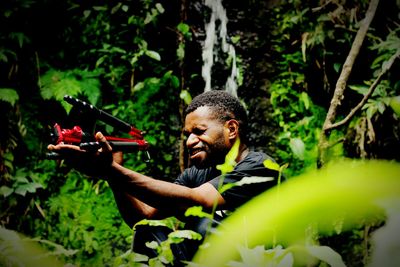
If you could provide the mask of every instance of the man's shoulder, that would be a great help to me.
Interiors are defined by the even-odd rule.
[[[175,181],[175,183],[176,183],[190,187],[196,187],[208,181],[211,177],[213,171],[212,168],[204,168],[200,169],[195,167],[196,166],[191,166],[193,167],[186,168],[178,177]]]
[[[276,161],[271,157],[271,156],[264,152],[260,151],[249,151],[248,155],[240,162],[239,161],[238,165],[249,165],[247,164],[254,165],[263,165],[266,160],[270,160],[274,162]]]
[[[246,157],[235,166],[234,173],[238,175],[249,176],[259,176],[278,177],[278,171],[268,168],[265,164],[265,160],[271,160],[272,162],[276,162],[271,156],[264,152],[260,151],[250,151]]]

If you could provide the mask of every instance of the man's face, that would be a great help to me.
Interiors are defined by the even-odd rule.
[[[228,130],[223,123],[212,116],[212,112],[209,107],[205,107],[203,106],[188,114],[185,119],[184,133],[187,138],[186,144],[188,149],[191,164],[192,164],[199,168],[203,168],[223,163],[228,152],[231,146],[228,137]]]

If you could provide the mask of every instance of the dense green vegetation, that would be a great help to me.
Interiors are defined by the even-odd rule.
[[[172,181],[186,164],[181,133],[183,109],[191,97],[203,91],[202,64],[202,45],[206,35],[204,25],[209,21],[211,11],[200,1],[158,1],[140,0],[83,2],[72,0],[53,1],[47,0],[8,0],[0,3],[0,127],[0,170],[1,226],[34,238],[50,241],[45,247],[53,251],[62,260],[82,267],[128,263],[126,252],[130,246],[133,231],[123,223],[106,182],[83,176],[58,161],[46,159],[46,149],[54,123],[59,123],[65,128],[94,123],[74,111],[63,99],[65,93],[87,101],[146,132],[145,137],[150,144],[151,161],[147,162],[143,151],[125,156],[125,165],[159,179]],[[249,110],[251,132],[250,139],[255,149],[262,149],[274,156],[280,165],[289,164],[282,170],[288,179],[332,161],[344,158],[400,161],[400,82],[399,78],[400,28],[398,0],[380,1],[345,84],[345,91],[333,117],[329,117],[329,111],[347,58],[365,18],[369,16],[369,1],[290,1],[223,1],[228,17],[228,42],[236,48],[238,95]],[[341,253],[347,266],[359,266],[369,258],[368,236],[378,225],[367,225],[362,228],[352,229],[334,238],[319,240]],[[212,77],[218,90],[224,85],[233,63],[231,56],[218,56]],[[120,135],[113,128],[99,122],[96,128],[112,135]],[[363,98],[366,99],[352,117],[346,118]],[[327,116],[331,123],[344,122],[327,129]],[[0,261],[8,254],[1,253]]]

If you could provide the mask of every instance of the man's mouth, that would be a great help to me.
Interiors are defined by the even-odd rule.
[[[196,157],[198,155],[200,155],[198,154],[204,151],[204,150],[200,148],[194,148],[196,149],[192,149],[191,148],[190,153],[191,158]]]

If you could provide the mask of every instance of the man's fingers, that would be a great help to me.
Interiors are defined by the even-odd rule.
[[[98,141],[101,146],[103,152],[110,152],[112,151],[112,147],[111,146],[108,142],[104,136],[101,132],[97,132],[95,136],[96,140]]]
[[[60,150],[66,149],[81,150],[79,146],[67,144],[58,144],[56,145],[50,144],[47,146],[48,150],[54,151],[53,150],[61,151]]]

